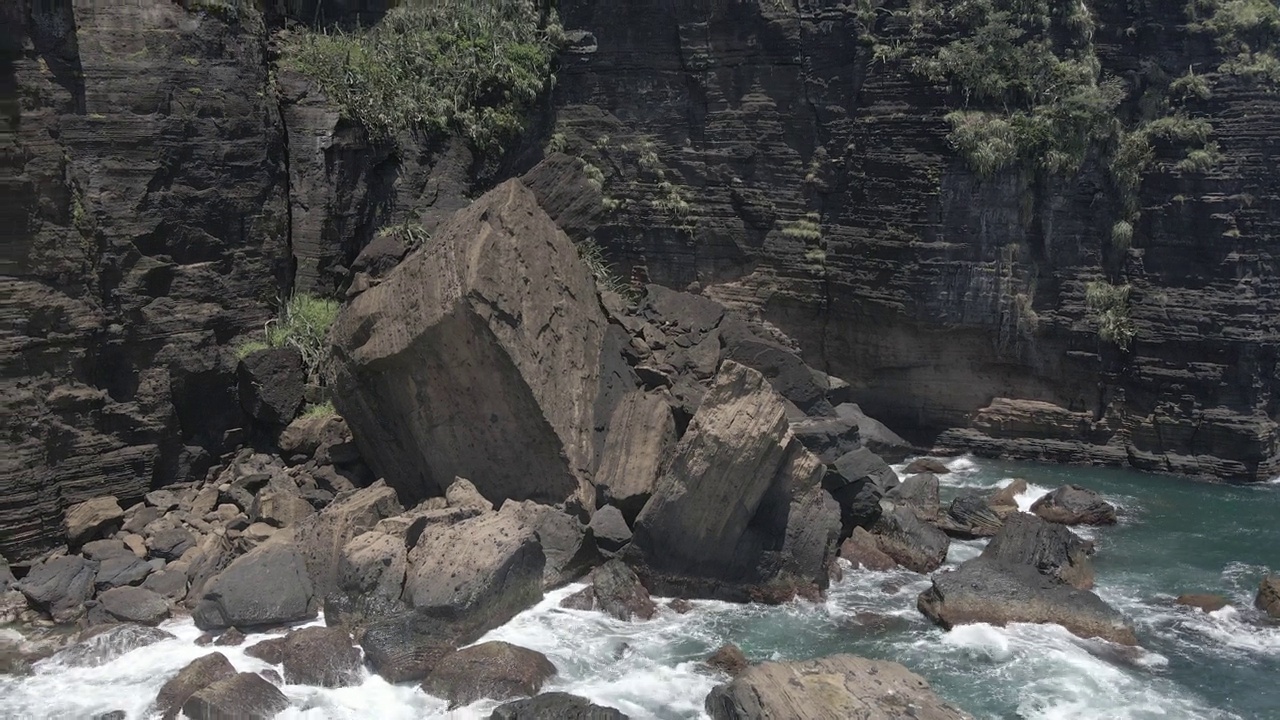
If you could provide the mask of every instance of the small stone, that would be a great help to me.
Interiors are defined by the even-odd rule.
[[[1210,594],[1185,594],[1178,596],[1175,600],[1175,604],[1196,608],[1207,613],[1223,609],[1229,604],[1228,600],[1220,595]]]
[[[232,626],[215,639],[213,644],[217,646],[239,646],[245,641],[246,637],[244,633]]]
[[[909,463],[904,470],[904,474],[911,475],[921,473],[945,474],[950,472],[949,468],[940,460],[935,458],[925,457],[927,458],[919,458]]]
[[[123,543],[133,554],[139,558],[146,558],[148,553],[144,538],[140,535],[135,533],[129,533],[124,536]]]
[[[750,665],[740,648],[733,644],[726,644],[719,648],[707,659],[706,664],[714,669],[727,674],[732,677],[736,677]]]

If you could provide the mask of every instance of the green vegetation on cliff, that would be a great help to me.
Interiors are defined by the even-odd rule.
[[[1192,30],[1209,33],[1213,36],[1218,49],[1226,58],[1219,67],[1219,71],[1243,77],[1275,89],[1280,86],[1280,8],[1274,0],[1192,0],[1187,5],[1186,10]]]
[[[494,151],[523,131],[527,109],[548,84],[559,30],[554,21],[544,25],[535,3],[524,0],[419,0],[390,11],[379,24],[366,32],[304,32],[291,38],[284,53],[284,65],[313,79],[344,114],[376,136],[387,137],[406,130],[432,133],[457,132],[482,151]]]
[[[341,307],[336,300],[321,298],[305,293],[296,293],[281,308],[279,317],[268,321],[264,327],[263,339],[248,340],[236,346],[236,356],[242,358],[261,349],[292,347],[299,353],[309,377],[315,379],[319,377],[320,364],[328,353],[327,334]]]
[[[1130,286],[1126,284],[1117,286],[1102,280],[1087,283],[1085,294],[1085,303],[1091,318],[1097,325],[1099,337],[1105,341],[1114,343],[1122,349],[1128,348],[1137,332],[1129,313]]]

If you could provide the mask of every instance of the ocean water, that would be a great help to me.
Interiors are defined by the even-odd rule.
[[[559,601],[582,585],[561,588],[483,639],[508,641],[544,652],[560,671],[547,689],[566,690],[618,708],[637,719],[702,719],[703,698],[722,678],[707,670],[701,660],[725,642],[738,644],[751,660],[804,659],[843,651],[898,661],[927,678],[940,695],[979,718],[1150,720],[1274,720],[1280,717],[1280,624],[1266,621],[1251,605],[1257,583],[1267,568],[1280,572],[1280,487],[1276,483],[1245,487],[1214,485],[1125,471],[1049,466],[956,458],[942,478],[944,501],[965,488],[998,488],[1017,476],[1030,483],[1019,503],[1025,508],[1050,489],[1069,481],[1098,490],[1121,509],[1121,524],[1088,532],[1100,548],[1095,560],[1098,592],[1136,622],[1141,648],[1132,649],[1078,639],[1054,625],[966,626],[947,632],[930,625],[915,609],[915,596],[928,585],[928,578],[908,572],[847,572],[823,603],[796,602],[779,608],[701,601],[685,616],[666,610],[649,622],[620,622],[599,614],[558,608]],[[99,668],[66,668],[44,660],[28,678],[0,678],[0,718],[88,718],[99,712],[124,709],[130,718],[144,718],[161,684],[198,655],[221,650],[240,671],[268,668],[238,648],[205,648],[193,644],[199,633],[187,619],[163,626],[178,638],[135,651]],[[369,674],[360,686],[335,690],[296,686],[282,688],[294,703],[283,718],[485,718],[497,702],[485,702],[452,711],[414,686],[395,686]],[[1226,596],[1233,604],[1211,615],[1172,604],[1176,594],[1205,591]],[[981,552],[982,541],[953,542],[947,564],[956,564]]]

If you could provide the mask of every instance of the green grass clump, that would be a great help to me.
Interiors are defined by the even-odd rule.
[[[339,311],[339,303],[334,300],[321,298],[305,293],[298,293],[289,299],[282,309],[279,317],[267,323],[265,329],[266,342],[271,348],[292,347],[299,352],[309,376],[314,379],[318,378],[320,365],[328,353],[327,334]]]
[[[1191,30],[1211,34],[1218,49],[1227,58],[1219,65],[1219,71],[1241,77],[1274,90],[1280,88],[1280,8],[1274,0],[1192,0],[1185,6]]]
[[[1205,75],[1198,74],[1190,69],[1187,74],[1172,81],[1169,87],[1170,93],[1177,98],[1184,100],[1191,98],[1206,100],[1212,96],[1212,90],[1209,81]]]
[[[236,345],[234,349],[234,353],[237,360],[241,360],[254,353],[263,350],[272,348],[268,343],[262,340],[245,340]]]
[[[1131,245],[1134,232],[1134,228],[1130,222],[1122,220],[1115,223],[1112,228],[1111,237],[1113,245],[1118,249],[1123,250],[1127,250]]]
[[[1131,288],[1128,284],[1118,286],[1101,280],[1091,282],[1086,286],[1085,303],[1091,317],[1097,325],[1097,331],[1100,338],[1107,342],[1112,342],[1122,349],[1127,349],[1136,335],[1136,329],[1129,315],[1129,300]]]
[[[809,241],[821,240],[822,234],[818,214],[810,213],[804,217],[784,224],[781,231],[784,236]]]
[[[308,418],[323,418],[334,417],[338,415],[337,411],[332,402],[327,400],[325,402],[313,405],[307,408],[301,415],[301,417]]]
[[[634,299],[631,287],[618,276],[611,265],[604,256],[603,249],[592,239],[587,239],[576,243],[579,255],[593,275],[598,289],[602,292],[609,291],[628,299]]]
[[[495,151],[524,130],[526,110],[551,81],[551,64],[559,37],[558,25],[541,26],[537,4],[526,0],[418,0],[392,10],[373,28],[363,32],[303,32],[290,39],[284,51],[284,65],[313,79],[347,117],[363,125],[372,135],[386,137],[405,130],[432,133],[459,132],[481,151]]]

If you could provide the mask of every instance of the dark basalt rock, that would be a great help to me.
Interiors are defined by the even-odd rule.
[[[893,488],[886,494],[887,498],[897,504],[903,504],[914,510],[919,517],[926,520],[933,520],[938,516],[940,507],[939,490],[939,483],[937,477],[931,472],[923,472],[910,476],[899,485]]]
[[[1030,508],[1033,513],[1048,521],[1069,525],[1108,525],[1117,523],[1116,509],[1095,492],[1075,485],[1066,485],[1058,488],[1035,502]]]
[[[1080,589],[1088,589],[1093,586],[1094,572],[1089,557],[1094,551],[1093,543],[1083,539],[1061,525],[1044,521],[1037,517],[1024,513],[1015,513],[1006,518],[1003,527],[984,549],[981,556],[999,563],[1029,566],[1044,574],[1058,579]]]
[[[489,717],[489,720],[627,720],[628,716],[615,709],[596,705],[584,698],[561,692],[541,693],[534,697],[506,703],[497,707]]]
[[[209,581],[192,614],[197,626],[203,630],[225,629],[232,626],[247,628],[276,625],[315,617],[316,609],[311,582],[302,559],[290,543],[263,545],[233,561],[224,571]]]
[[[598,548],[603,551],[610,554],[618,552],[632,540],[632,532],[621,512],[615,507],[607,505],[594,512],[589,526]]]
[[[257,674],[245,672],[216,681],[192,694],[183,704],[182,711],[191,720],[269,720],[289,707],[288,699],[271,683]]]
[[[657,607],[638,577],[625,563],[615,559],[606,563],[592,572],[589,586],[562,601],[560,606],[586,610],[599,610],[626,622],[634,619],[649,620],[657,614]]]
[[[260,422],[270,426],[285,426],[292,420],[301,406],[306,379],[300,354],[294,348],[273,348],[254,352],[241,359],[237,369],[240,402],[247,414]]]
[[[983,496],[976,492],[965,492],[953,499],[947,510],[946,516],[940,519],[939,526],[949,534],[965,539],[993,536],[1000,531],[1004,521]]]
[[[840,504],[842,522],[846,532],[857,526],[867,527],[874,523],[881,513],[880,502],[887,492],[899,485],[897,476],[884,460],[867,448],[859,448],[838,458],[824,476],[823,485]]]
[[[163,720],[175,720],[190,696],[215,682],[233,677],[237,674],[229,660],[219,651],[195,659],[162,686],[153,705],[153,710],[160,713]]]
[[[929,573],[941,566],[945,560],[950,541],[946,534],[921,520],[914,511],[905,506],[898,506],[882,515],[871,528],[878,549],[899,564],[918,573]]]
[[[442,657],[422,683],[423,690],[429,694],[448,700],[451,708],[469,704],[485,698],[502,700],[515,697],[536,695],[546,681],[557,673],[555,666],[541,653],[504,642],[487,642],[459,650]]]
[[[49,614],[56,622],[69,622],[84,613],[84,604],[92,594],[98,564],[73,554],[37,563],[17,585],[33,606]]]
[[[99,614],[107,621],[118,621],[153,626],[168,618],[170,613],[169,602],[157,594],[144,588],[126,586],[110,589],[98,596],[96,605],[90,612],[90,620],[94,621]]]
[[[284,639],[282,658],[284,679],[286,683],[326,687],[343,687],[359,684],[363,664],[360,651],[353,643],[350,635],[346,629],[339,627],[314,627],[292,631]]]

